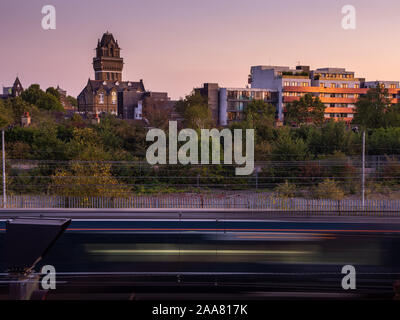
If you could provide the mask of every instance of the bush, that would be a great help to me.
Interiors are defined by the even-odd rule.
[[[291,198],[295,196],[296,192],[296,185],[292,183],[289,183],[286,179],[285,183],[278,184],[276,188],[275,189],[276,195],[281,198]]]
[[[394,157],[386,157],[386,162],[381,170],[382,171],[381,175],[386,179],[383,180],[386,185],[396,185],[400,183],[400,161],[398,160]]]
[[[314,192],[314,196],[319,199],[325,199],[340,200],[344,198],[344,193],[335,181],[331,179],[326,179],[317,186]]]

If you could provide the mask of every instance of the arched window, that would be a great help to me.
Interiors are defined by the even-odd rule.
[[[112,104],[116,105],[115,104],[117,103],[117,97],[116,92],[112,92]]]

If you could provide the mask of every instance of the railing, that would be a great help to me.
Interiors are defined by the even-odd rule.
[[[400,200],[366,200],[363,207],[362,200],[345,200],[303,199],[298,198],[286,199],[276,198],[268,194],[236,195],[168,195],[152,196],[140,195],[123,198],[91,197],[42,196],[16,195],[11,195],[7,196],[7,202],[5,207],[1,198],[0,202],[0,206],[10,209],[25,208],[108,208],[132,209],[151,208],[190,209],[202,208],[207,209],[242,209],[292,212],[296,211],[307,212],[320,212],[333,213],[337,215],[370,212],[377,216],[380,213],[388,213],[397,214],[400,209]]]

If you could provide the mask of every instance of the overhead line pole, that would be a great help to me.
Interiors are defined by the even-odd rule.
[[[3,128],[2,133],[2,160],[3,178],[3,208],[5,208],[7,207],[6,190],[6,179],[5,160],[5,133]]]
[[[365,130],[363,130],[363,138],[362,155],[362,206],[364,209],[365,205],[365,136],[366,138]]]

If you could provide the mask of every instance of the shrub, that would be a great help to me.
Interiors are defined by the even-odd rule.
[[[344,193],[335,181],[331,179],[326,179],[317,186],[313,195],[317,198],[321,199],[325,199],[340,200],[344,198]]]
[[[400,162],[394,157],[386,157],[386,161],[387,160],[382,169],[382,176],[384,179],[384,183],[388,185],[395,185],[399,184],[400,180]]]
[[[290,183],[286,180],[285,182],[277,185],[275,189],[276,195],[281,198],[291,198],[295,196],[296,192],[296,185],[292,183]]]

